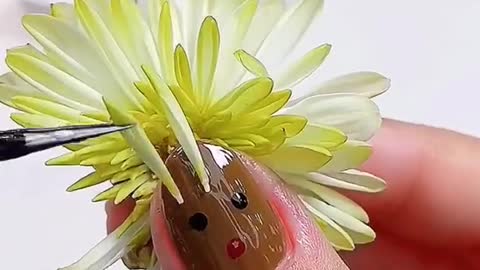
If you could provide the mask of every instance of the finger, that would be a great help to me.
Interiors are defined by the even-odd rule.
[[[478,202],[480,186],[480,141],[475,138],[445,130],[403,123],[398,121],[386,120],[378,135],[373,140],[374,153],[365,166],[366,170],[383,178],[387,181],[387,191],[376,196],[355,194],[349,194],[364,206],[371,215],[372,223],[377,229],[388,231],[394,234],[429,245],[436,246],[454,245],[473,246],[480,244],[480,206]]]
[[[107,232],[108,234],[112,232],[117,228],[125,221],[132,211],[136,203],[131,199],[129,199],[117,205],[110,201],[106,203],[105,207],[107,214]]]
[[[183,192],[185,200],[184,205],[176,205],[174,199],[163,189],[156,190],[151,209],[152,233],[155,250],[163,269],[179,270],[194,269],[186,267],[194,265],[200,269],[210,269],[212,261],[217,269],[251,269],[255,268],[262,269],[290,270],[325,269],[346,269],[346,267],[308,216],[296,197],[291,195],[280,183],[276,177],[246,158],[223,151],[207,153],[202,149],[202,156],[211,175],[212,193],[206,194],[194,185],[182,184],[198,181],[189,170],[184,170],[182,166],[186,161],[179,158],[175,161],[167,160],[167,164],[181,191],[189,190],[189,192]],[[254,214],[259,206],[257,198],[251,195],[255,192],[249,184],[250,178],[254,179],[255,188],[260,189],[264,197],[276,211],[283,226],[270,229],[281,231],[286,237],[285,251],[279,263],[274,265],[266,263],[261,257],[277,260],[271,253],[278,250],[261,249],[265,245],[278,247],[278,242],[273,241],[278,235],[271,235],[268,229],[257,231],[257,234],[250,234],[252,227],[244,226],[242,219],[248,218],[256,226],[262,226],[262,223],[272,223],[271,219],[265,218],[266,214]],[[240,234],[256,243],[257,248],[249,248],[237,258],[232,258],[225,247],[232,234],[228,227],[236,224]],[[228,191],[232,186],[225,184],[230,177],[237,179],[248,196],[248,207],[242,213],[230,206]],[[203,213],[208,220],[201,231],[190,226],[188,217],[194,213]],[[212,156],[228,163],[221,167],[212,163]],[[211,210],[207,206],[216,202],[224,207]],[[236,172],[245,169],[239,177],[232,177],[232,170],[235,166]],[[218,212],[229,212],[225,220],[217,220],[222,217]],[[194,203],[192,196],[201,198],[201,203]],[[259,223],[253,219],[257,216],[264,220]],[[205,254],[200,258],[194,258],[200,254]],[[225,178],[216,178],[223,174]],[[214,183],[223,183],[217,186]],[[177,215],[181,218],[172,217]]]
[[[479,250],[434,248],[426,248],[416,244],[407,242],[397,237],[379,232],[377,239],[370,245],[359,247],[353,252],[343,252],[341,253],[347,264],[353,270],[358,269],[381,270],[385,269],[394,270],[421,270],[425,269],[446,270],[455,270],[459,269],[466,270],[480,269],[480,263],[478,259]]]

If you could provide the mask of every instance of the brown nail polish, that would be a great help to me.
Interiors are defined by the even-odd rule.
[[[201,144],[200,150],[210,177],[211,185],[211,192],[205,193],[199,181],[191,164],[182,149],[178,149],[171,154],[166,163],[185,200],[185,204],[179,205],[171,195],[163,187],[162,192],[166,218],[172,239],[187,270],[227,270],[255,269],[274,270],[285,258],[287,251],[286,231],[278,215],[262,192],[252,175],[236,154],[219,147]]]

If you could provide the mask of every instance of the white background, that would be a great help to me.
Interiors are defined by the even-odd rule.
[[[480,1],[476,0],[327,0],[325,14],[318,25],[309,35],[309,47],[320,42],[327,42],[334,45],[332,53],[320,72],[323,80],[335,75],[352,71],[369,70],[381,72],[392,79],[392,90],[377,100],[385,117],[450,128],[475,135],[480,135],[480,88]],[[96,205],[88,202],[101,188],[67,195],[64,188],[86,172],[81,169],[44,167],[43,162],[62,151],[57,149],[12,162],[0,163],[0,264],[2,269],[22,269],[51,270],[74,261],[105,235],[103,205]],[[20,27],[19,18],[26,10],[19,0],[0,0],[0,57],[4,58],[4,51],[9,47],[24,44],[27,40]],[[8,117],[9,109],[0,106],[0,130],[14,127]],[[0,71],[6,71],[2,63]]]

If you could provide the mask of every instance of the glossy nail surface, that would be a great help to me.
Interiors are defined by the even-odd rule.
[[[243,269],[262,269],[266,270],[275,269],[285,259],[288,249],[288,242],[285,228],[276,210],[259,187],[250,171],[246,169],[245,164],[236,154],[216,146],[200,145],[200,150],[210,177],[212,192],[205,193],[199,181],[191,164],[182,150],[178,148],[167,160],[167,166],[180,189],[185,200],[185,204],[179,205],[164,188],[162,194],[164,205],[164,211],[170,235],[179,255],[187,270],[194,269],[228,270]]]

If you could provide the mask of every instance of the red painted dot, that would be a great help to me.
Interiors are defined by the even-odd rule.
[[[242,256],[245,252],[246,251],[246,247],[245,243],[241,240],[237,238],[236,239],[232,239],[227,245],[227,252],[228,256],[232,259],[237,259]]]

